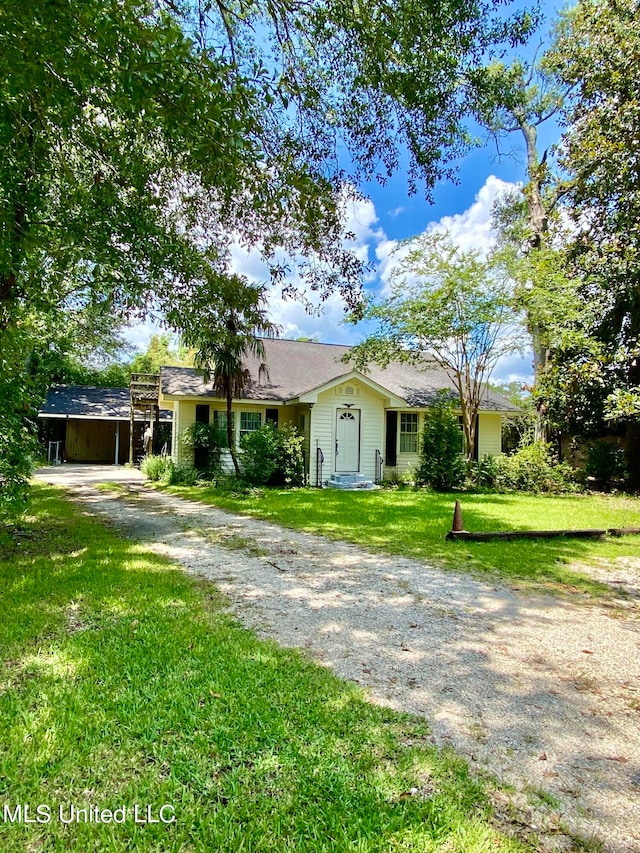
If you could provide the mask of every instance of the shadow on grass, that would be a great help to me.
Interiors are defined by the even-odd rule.
[[[47,825],[0,823],[0,846],[5,853],[37,848],[76,851],[238,850],[265,851],[387,851],[417,849],[465,851],[520,848],[493,829],[484,793],[451,751],[437,754],[421,721],[370,705],[357,690],[297,654],[260,641],[230,620],[212,586],[187,579],[160,558],[119,538],[57,499],[54,489],[37,489],[34,517],[23,526],[36,535],[0,558],[3,658],[0,680],[0,799],[10,803],[37,803],[49,806],[53,818]],[[123,824],[63,823],[57,819],[59,805],[127,810]],[[163,803],[175,809],[175,823],[135,823],[133,805],[149,806],[155,820]]]
[[[399,554],[441,564],[446,567],[502,576],[507,581],[532,583],[603,598],[625,596],[620,587],[595,580],[579,569],[578,564],[608,561],[612,564],[620,557],[640,557],[640,537],[625,537],[600,541],[571,539],[476,542],[447,542],[444,537],[451,528],[455,499],[462,500],[465,528],[471,532],[621,526],[640,525],[640,502],[629,499],[601,499],[590,496],[559,496],[508,494],[439,494],[407,490],[372,492],[344,492],[328,490],[267,490],[261,495],[252,494],[231,496],[225,492],[199,488],[172,490],[179,494],[215,504],[230,511],[236,511],[335,539],[344,539],[389,554]]]
[[[630,691],[636,683],[627,662],[635,659],[637,629],[635,621],[611,620],[606,632],[613,649],[593,652],[589,618],[576,619],[562,597],[522,596],[473,583],[453,572],[446,576],[383,558],[354,556],[352,563],[330,550],[304,568],[275,575],[266,567],[231,572],[234,592],[246,605],[255,604],[277,634],[279,620],[288,621],[298,631],[296,643],[313,649],[327,665],[362,680],[387,702],[416,709],[438,723],[439,733],[460,739],[462,732],[492,753],[494,764],[504,763],[515,776],[553,798],[576,800],[590,836],[593,825],[619,827],[628,808],[640,808],[638,789],[640,744],[630,694],[615,681],[630,676]],[[246,511],[293,526],[373,545],[385,506],[375,494],[280,493],[246,498]],[[610,589],[554,565],[562,559],[593,558],[595,544],[609,557],[619,543],[547,542],[543,540],[490,547],[493,543],[428,543],[429,553],[485,555],[488,572],[510,551],[515,564],[504,573],[508,577],[568,583],[576,579],[576,590],[599,593]],[[448,504],[452,513],[451,496],[428,496],[431,519],[411,494],[384,516],[385,533],[397,523],[399,551],[419,527],[427,539]],[[496,514],[520,503],[502,495],[484,510],[485,497],[470,515],[474,524],[494,525]],[[277,542],[283,531],[272,529],[257,534],[260,544]],[[566,518],[581,505],[559,499],[553,512],[564,507]],[[305,544],[297,551],[297,561],[305,561]],[[229,501],[228,508],[237,509],[242,503]],[[261,611],[261,602],[275,603]],[[627,829],[638,836],[637,824]],[[586,505],[584,515],[595,510]]]

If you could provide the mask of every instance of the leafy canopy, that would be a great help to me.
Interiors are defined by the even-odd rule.
[[[430,356],[445,370],[456,390],[462,414],[467,453],[470,459],[473,454],[476,418],[486,386],[499,359],[520,350],[522,343],[520,319],[514,307],[512,282],[506,268],[494,257],[484,259],[476,250],[463,250],[445,233],[426,233],[398,247],[399,260],[392,273],[389,297],[379,302],[370,301],[362,319],[377,321],[378,330],[351,352],[357,366],[364,368],[371,362],[385,365],[392,361],[409,361],[428,370]]]
[[[640,93],[636,82],[640,73],[640,27],[637,4],[631,0],[596,2],[584,0],[562,18],[552,59],[558,76],[576,87],[577,95],[565,114],[568,126],[564,139],[564,164],[574,180],[569,200],[573,215],[581,227],[574,242],[573,263],[585,281],[589,294],[599,302],[600,310],[596,336],[604,349],[614,387],[610,390],[610,415],[636,419],[640,404],[640,235],[637,227],[640,216],[640,183],[638,179],[638,140],[640,136]]]
[[[339,153],[343,146],[354,156],[354,177],[375,175],[382,180],[398,167],[400,147],[409,146],[412,187],[421,179],[428,190],[446,171],[445,162],[468,142],[461,124],[465,100],[458,84],[461,71],[479,61],[482,51],[499,41],[518,39],[531,28],[530,18],[500,21],[498,0],[425,4],[409,0],[355,4],[344,0],[223,4],[194,0],[41,0],[5,0],[0,7],[0,345],[3,359],[0,381],[0,429],[10,431],[17,456],[0,479],[0,489],[24,480],[26,449],[21,433],[25,417],[37,406],[44,387],[31,354],[46,352],[52,341],[60,353],[72,352],[126,320],[162,312],[171,327],[192,339],[200,322],[211,333],[223,330],[226,305],[247,305],[247,283],[228,275],[232,243],[258,248],[268,266],[270,281],[285,285],[289,269],[281,258],[287,253],[305,285],[322,300],[337,289],[351,307],[358,302],[362,263],[343,246],[343,210],[348,193]],[[15,404],[14,383],[30,391]],[[80,334],[65,336],[62,331],[73,326]]]

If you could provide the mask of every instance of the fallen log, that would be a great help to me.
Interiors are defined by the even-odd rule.
[[[501,531],[489,532],[471,532],[464,530],[460,500],[456,500],[455,504],[452,530],[446,534],[446,540],[451,541],[461,540],[466,541],[487,541],[495,539],[506,540],[526,539],[576,538],[601,538],[608,534],[612,536],[636,535],[640,534],[640,528],[576,529],[550,530]]]
[[[570,529],[568,530],[534,530],[518,531],[472,532],[461,530],[448,532],[445,538],[449,541],[461,540],[468,541],[486,541],[496,539],[506,540],[525,539],[536,539],[541,538],[546,539],[567,537],[576,538],[598,538],[607,535],[607,529]]]

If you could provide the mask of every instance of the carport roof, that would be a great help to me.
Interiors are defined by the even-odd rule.
[[[46,400],[38,412],[39,418],[69,418],[103,420],[130,420],[130,395],[129,388],[73,385],[55,385],[49,390]],[[160,410],[160,420],[170,421],[172,417],[171,411]]]

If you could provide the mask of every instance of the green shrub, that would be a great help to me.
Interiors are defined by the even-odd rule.
[[[158,481],[164,479],[168,465],[172,464],[170,457],[157,455],[148,455],[143,458],[141,465],[142,472],[150,481]]]
[[[227,442],[225,431],[212,424],[195,422],[186,428],[181,435],[180,440],[183,447],[193,451],[194,457],[193,464],[196,469],[204,472],[208,476],[215,476],[221,472],[221,453]]]
[[[195,485],[201,474],[192,464],[183,464],[176,466],[174,462],[170,459],[162,479],[167,485],[183,485],[190,486]]]
[[[304,478],[303,439],[293,425],[285,424],[280,429],[269,423],[256,430],[243,436],[241,442],[243,478],[253,485],[263,485],[293,487],[302,486]]]
[[[221,429],[213,424],[194,422],[183,430],[180,439],[183,446],[188,449],[205,449],[211,451],[226,447],[227,439],[225,431]]]
[[[496,458],[497,474],[495,484],[498,489],[523,491],[536,493],[543,492],[559,493],[577,491],[573,469],[567,463],[556,463],[550,444],[539,441],[523,446],[513,455]]]
[[[500,465],[496,457],[489,455],[485,455],[478,461],[467,463],[467,485],[471,488],[479,488],[492,489],[496,487],[500,470]]]
[[[416,482],[421,485],[427,485],[438,491],[448,491],[462,486],[465,478],[465,463],[461,452],[462,440],[458,417],[454,412],[452,403],[446,394],[439,394],[437,401],[425,414],[424,429],[421,439],[420,465],[416,472]]]
[[[587,460],[585,466],[585,474],[588,478],[592,478],[599,484],[605,487],[610,486],[613,480],[623,481],[627,475],[624,451],[617,442],[601,440],[597,440],[590,443],[587,448]]]

